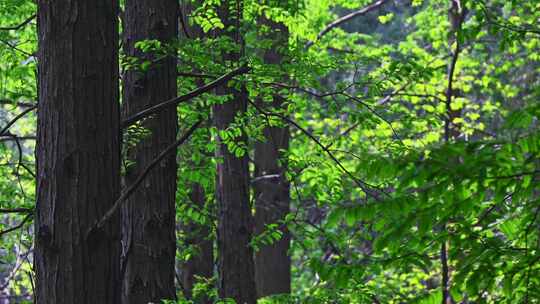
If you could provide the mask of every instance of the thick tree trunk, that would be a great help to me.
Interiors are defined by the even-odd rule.
[[[256,211],[255,216],[255,231],[257,235],[265,232],[267,224],[280,223],[290,211],[290,190],[289,183],[285,175],[287,167],[282,150],[288,150],[290,134],[288,126],[285,127],[266,127],[263,132],[266,142],[256,142],[254,159],[255,165],[255,178],[254,186]],[[255,254],[255,267],[257,294],[258,298],[278,294],[289,294],[291,287],[291,260],[288,254],[290,243],[290,234],[286,226],[280,225],[279,229],[282,233],[281,239],[270,245],[263,245]],[[288,31],[285,25],[261,17],[260,23],[269,26],[270,32],[264,35],[266,39],[271,39],[274,43],[273,47],[265,52],[264,63],[278,66],[283,61],[283,55],[279,52],[280,48],[286,47],[288,42]],[[273,99],[271,105],[261,104],[262,107],[267,107],[269,111],[282,108],[282,98],[276,95]]]
[[[120,148],[118,96],[118,30],[117,19],[118,3],[114,0],[38,0],[39,63],[39,93],[37,159],[37,200],[35,224],[35,239],[36,303],[66,304],[79,303],[119,303],[120,297],[119,281],[120,237],[119,217],[113,217],[98,233],[86,234],[90,229],[112,205],[119,194]]]
[[[253,250],[250,244],[252,234],[253,224],[249,198],[249,172],[247,151],[239,157],[232,153],[220,139],[216,153],[218,158],[216,188],[216,195],[218,206],[218,260],[219,276],[218,289],[220,298],[232,298],[239,304],[256,304],[256,293],[254,275]],[[217,95],[231,95],[232,99],[222,104],[217,104],[213,106],[214,124],[219,131],[227,129],[237,116],[245,113],[247,106],[247,94],[243,88],[240,91],[230,87],[224,86],[217,90]],[[239,45],[243,44],[240,32],[240,24],[242,20],[242,0],[223,1],[218,9],[218,14],[226,29],[218,31],[217,35],[226,35]],[[227,62],[234,64],[240,59],[240,53],[225,53],[222,58]],[[243,134],[237,141],[245,142],[246,138]],[[229,10],[232,6],[234,13]]]
[[[122,295],[122,303],[131,304],[154,302],[159,303],[161,299],[175,299],[175,258],[176,248],[175,227],[176,155],[172,154],[147,176],[143,185],[131,196],[122,209],[123,272]],[[174,55],[162,58],[150,53],[144,53],[134,45],[138,42],[149,39],[156,39],[164,44],[171,41],[177,37],[178,21],[178,3],[174,0],[127,0],[125,4],[124,25],[124,47],[126,55],[144,60],[153,61],[148,70],[143,71],[132,69],[126,72],[123,79],[123,109],[122,114],[128,117],[144,109],[174,97],[177,93],[176,76],[176,60]],[[138,140],[134,146],[127,146],[127,157],[133,164],[127,167],[125,179],[127,187],[134,182],[141,172],[158,154],[175,141],[177,130],[177,110],[173,108],[162,112],[144,121],[142,125],[149,132],[148,136]]]

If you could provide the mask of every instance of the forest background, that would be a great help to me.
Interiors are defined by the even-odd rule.
[[[133,0],[120,2],[117,42],[121,113],[122,147],[120,170],[125,197],[110,196],[110,206],[119,201],[115,214],[122,214],[122,292],[128,299],[138,278],[150,281],[168,280],[158,297],[179,303],[211,303],[228,298],[243,303],[320,303],[540,303],[540,134],[539,130],[540,102],[540,1],[503,0],[372,0],[223,1],[215,0],[170,2],[168,38],[146,37],[136,31],[144,26]],[[41,63],[37,43],[50,38],[37,28],[37,15],[41,16],[50,1],[1,0],[0,13],[0,303],[54,303],[35,296],[48,269],[35,267],[48,250],[36,240],[44,218],[35,211],[40,175],[35,161],[40,158],[38,112],[45,113],[39,89]],[[173,205],[162,206],[173,219],[161,228],[171,230],[147,243],[167,255],[166,276],[154,279],[151,266],[131,265],[125,236],[145,238],[136,222],[146,214],[137,199],[146,195],[144,191],[158,191],[158,201],[172,200]],[[166,128],[149,123],[155,115],[140,123],[131,115],[177,96]],[[148,86],[160,89],[146,95],[146,103],[129,105],[129,95],[141,85],[139,75],[152,75],[155,70],[162,74]],[[173,142],[172,158],[161,162],[147,177],[144,167]],[[143,190],[157,183],[167,190]],[[158,129],[164,137],[153,144]],[[91,220],[83,227],[93,233]],[[230,168],[241,177],[226,174]],[[42,148],[52,144],[41,139]]]

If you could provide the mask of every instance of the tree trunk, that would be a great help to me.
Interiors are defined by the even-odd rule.
[[[176,154],[171,154],[147,176],[146,180],[126,202],[122,210],[123,272],[122,295],[122,303],[131,304],[154,302],[158,303],[162,299],[176,299],[174,280],[176,244],[175,227]],[[177,37],[178,21],[178,3],[174,0],[127,0],[125,4],[124,25],[124,47],[126,55],[152,63],[148,69],[143,71],[136,69],[127,70],[123,78],[123,105],[122,114],[128,117],[142,110],[177,96],[176,73],[176,60],[174,55],[163,58],[151,53],[144,53],[134,46],[137,42],[150,39],[160,41],[163,45]],[[125,180],[127,186],[133,183],[143,170],[158,154],[175,141],[177,130],[177,117],[176,108],[172,108],[145,120],[142,125],[149,133],[146,137],[137,139],[136,144],[126,147],[127,157],[132,163],[127,165]]]
[[[37,156],[37,196],[35,226],[35,250],[34,259],[37,283],[35,293],[37,303],[66,304],[77,303],[118,303],[120,299],[119,281],[120,239],[119,217],[115,216],[101,229],[95,233],[87,234],[89,230],[112,205],[119,194],[120,149],[118,91],[118,26],[117,21],[118,3],[114,0],[60,0],[54,1],[38,0],[39,67],[39,94]]]
[[[285,174],[287,170],[287,165],[284,159],[283,150],[288,150],[290,134],[289,129],[286,125],[285,127],[266,127],[263,131],[266,142],[256,142],[254,159],[255,165],[255,178],[254,186],[256,211],[255,216],[255,231],[257,235],[264,233],[267,224],[278,223],[283,220],[290,210],[290,186]],[[260,249],[255,253],[255,267],[257,294],[258,298],[278,294],[290,294],[291,285],[291,260],[288,254],[290,243],[290,234],[286,226],[280,225],[279,229],[282,234],[281,239],[270,245],[261,245]],[[284,58],[278,49],[288,46],[288,29],[284,24],[275,22],[262,17],[260,23],[269,27],[270,32],[264,35],[266,39],[271,39],[274,43],[273,47],[264,53],[264,64],[279,65]],[[270,106],[275,109],[281,109],[283,101],[282,97],[275,95]],[[262,108],[268,106],[261,103]]]
[[[220,298],[233,298],[237,304],[256,304],[256,297],[254,274],[253,251],[250,244],[252,233],[252,217],[249,198],[249,179],[248,156],[246,150],[241,156],[237,156],[229,150],[220,137],[216,155],[218,159],[216,187],[216,197],[218,205],[218,260],[219,276],[218,289]],[[238,90],[223,85],[216,91],[218,95],[231,95],[233,98],[222,104],[213,105],[214,124],[219,131],[227,129],[237,116],[245,113],[247,106],[247,94],[244,88]],[[226,35],[241,46],[243,42],[240,33],[241,14],[243,4],[241,0],[223,1],[218,10],[218,14],[224,25],[224,30],[217,31],[217,35]],[[237,52],[229,52],[223,55],[224,62],[233,64],[238,62],[241,54]],[[246,142],[245,134],[237,138],[237,142]],[[234,7],[234,12],[228,10]]]

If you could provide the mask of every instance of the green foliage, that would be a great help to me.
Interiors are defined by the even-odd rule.
[[[147,72],[165,56],[177,55],[180,96],[247,62],[253,71],[229,82],[227,86],[246,89],[251,104],[224,131],[211,127],[212,105],[230,102],[235,97],[208,92],[177,107],[181,130],[203,117],[208,120],[177,153],[179,163],[176,217],[179,224],[200,227],[194,231],[205,239],[216,238],[215,172],[218,138],[233,155],[253,157],[253,143],[264,140],[264,127],[290,127],[291,143],[282,162],[288,165],[287,179],[291,182],[291,212],[284,221],[269,224],[250,244],[257,250],[282,238],[279,228],[286,225],[292,234],[293,293],[260,299],[260,303],[442,303],[440,250],[443,243],[447,245],[453,300],[480,303],[536,303],[540,297],[539,213],[540,119],[540,38],[537,23],[540,13],[537,1],[459,1],[467,14],[461,27],[454,30],[449,19],[450,0],[390,1],[373,11],[350,20],[319,38],[317,34],[338,17],[368,5],[373,1],[325,0],[287,1],[245,1],[240,29],[246,43],[242,47],[227,37],[214,37],[211,32],[226,27],[215,10],[223,0],[204,0],[193,4],[187,26],[199,26],[205,33],[204,37],[183,38],[165,45],[157,40],[136,41],[135,47],[144,59],[122,56],[122,68]],[[37,48],[35,20],[17,30],[0,30],[0,93],[2,126],[22,110],[17,104],[37,100],[35,52]],[[6,140],[0,142],[0,209],[32,208],[35,200],[33,141],[21,141],[21,159],[17,143]],[[9,287],[13,293],[23,295],[30,291],[31,264],[21,259],[32,244],[30,219],[21,229],[1,237],[0,250],[1,273],[6,273],[21,265]],[[0,2],[0,28],[18,24],[35,13],[34,1],[10,0]],[[130,169],[129,150],[149,135],[143,124],[131,127],[123,133],[125,168]],[[189,233],[178,229],[178,261],[183,262],[200,253],[200,247],[188,243]],[[35,135],[35,118],[31,113],[9,130],[20,136]],[[193,292],[219,302],[214,280],[200,279]],[[24,221],[25,214],[0,214],[0,231]],[[190,198],[193,184],[202,187],[205,199],[202,205],[194,205]],[[261,17],[287,25],[288,37],[260,22]],[[453,94],[448,104],[448,70],[459,46],[452,82]],[[265,64],[264,52],[276,51],[284,58],[280,64]],[[239,62],[221,61],[221,54],[234,51],[244,54]],[[279,108],[273,103],[276,93],[283,100]],[[194,303],[180,296],[178,303]]]

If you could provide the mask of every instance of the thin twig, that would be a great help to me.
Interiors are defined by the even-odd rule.
[[[387,0],[379,0],[363,8],[341,17],[332,22],[326,26],[323,30],[319,32],[315,41],[309,41],[305,46],[306,49],[310,47],[317,41],[321,39],[322,37],[333,29],[348,21],[358,16],[364,15],[369,12],[383,5]]]
[[[199,78],[216,79],[217,77],[213,75],[212,75],[197,73],[181,72],[177,72],[177,76],[186,77]]]
[[[376,187],[358,179],[351,172],[346,169],[343,165],[333,154],[329,149],[325,146],[313,135],[302,127],[297,123],[286,116],[278,113],[272,112],[267,112],[252,101],[248,99],[248,102],[255,107],[258,111],[264,115],[274,116],[279,118],[283,120],[292,125],[306,135],[320,147],[344,173],[348,175],[362,190],[365,194],[372,197],[378,201],[380,201],[379,196],[371,189],[376,189]],[[379,193],[380,192],[386,194],[383,190],[377,189]]]

